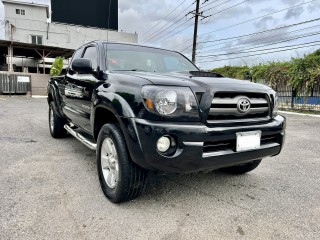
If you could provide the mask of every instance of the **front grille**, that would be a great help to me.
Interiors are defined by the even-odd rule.
[[[263,93],[237,92],[218,92],[214,94],[214,95],[208,117],[207,122],[212,124],[216,123],[221,124],[232,123],[236,123],[257,122],[266,121],[270,119],[270,103],[268,95]],[[248,99],[251,105],[249,110],[245,113],[241,113],[238,108],[238,101],[244,98]]]
[[[236,137],[232,138],[234,139],[222,140],[214,141],[210,141],[204,142],[203,149],[203,153],[212,153],[216,152],[229,151],[236,152]],[[269,144],[280,144],[280,135],[278,132],[277,134],[267,135],[262,135],[261,138],[261,147],[265,146]]]
[[[236,145],[236,140],[234,139],[229,139],[231,140],[213,141],[209,141],[204,143],[203,147],[203,151],[204,153],[213,152],[223,151],[230,150],[235,151]]]

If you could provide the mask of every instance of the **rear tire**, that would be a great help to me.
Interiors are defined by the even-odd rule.
[[[61,118],[56,114],[55,109],[53,102],[51,102],[49,106],[49,116],[48,114],[49,121],[49,125],[50,133],[53,138],[61,138],[66,136],[67,134],[67,132],[64,128],[65,123],[66,125],[66,120],[62,118]]]
[[[123,135],[119,127],[115,124],[104,124],[100,130],[97,142],[97,163],[99,179],[102,190],[106,197],[113,203],[118,203],[128,201],[136,198],[140,196],[144,189],[146,181],[147,171],[141,168],[133,162],[130,158]]]
[[[261,158],[260,160],[255,160],[251,162],[241,165],[228,167],[226,168],[222,168],[221,171],[232,174],[243,174],[251,171],[258,167],[258,166],[261,162]]]

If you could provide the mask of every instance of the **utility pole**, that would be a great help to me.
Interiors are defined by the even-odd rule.
[[[15,28],[16,27],[12,24],[8,22],[9,27],[9,31],[10,37],[9,36],[10,43],[8,47],[8,52],[9,60],[8,58],[9,63],[8,66],[9,64],[8,70],[10,73],[13,72],[13,35]]]
[[[198,21],[199,17],[202,17],[202,19],[207,18],[207,16],[203,16],[203,11],[201,12],[199,12],[200,8],[200,0],[195,0],[196,5],[196,9],[195,12],[193,11],[190,12],[186,15],[191,14],[195,15],[194,33],[193,42],[192,59],[192,61],[195,65],[196,58],[197,40],[198,25]],[[203,0],[205,1],[201,4],[203,4],[210,0]]]
[[[198,26],[199,10],[200,0],[196,0],[196,7],[195,18],[194,33],[193,42],[192,57],[192,61],[195,65],[196,55],[197,39]]]

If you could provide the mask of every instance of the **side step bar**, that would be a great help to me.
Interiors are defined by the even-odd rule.
[[[93,143],[80,134],[74,131],[70,126],[66,124],[65,126],[64,124],[64,128],[73,136],[86,146],[90,149],[92,150],[96,150],[97,146],[97,144]]]

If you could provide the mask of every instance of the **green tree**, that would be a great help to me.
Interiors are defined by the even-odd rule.
[[[280,85],[292,86],[296,91],[297,93],[301,93],[303,91],[310,92],[315,86],[320,84],[320,48],[314,52],[310,54],[306,55],[302,58],[293,58],[289,61],[281,62],[270,62],[263,64],[253,65],[252,67],[244,66],[226,66],[219,68],[213,69],[212,71],[219,73],[224,76],[227,77],[242,79],[251,79],[255,82],[259,82],[267,84],[275,88]]]
[[[53,76],[58,76],[60,75],[63,68],[63,66],[64,58],[60,57],[57,57],[53,63],[51,68],[50,71],[50,75]]]

